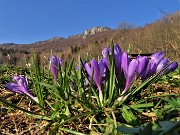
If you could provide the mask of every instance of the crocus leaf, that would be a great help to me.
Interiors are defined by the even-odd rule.
[[[51,89],[55,91],[53,92],[54,91],[49,91],[52,93],[56,96],[57,96],[65,101],[66,101],[66,100],[65,96],[62,90],[59,86],[55,85],[51,85],[46,83],[40,82],[39,83],[39,84]],[[58,91],[59,94],[57,94]]]

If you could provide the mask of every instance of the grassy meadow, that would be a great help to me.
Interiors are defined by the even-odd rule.
[[[180,133],[180,70],[179,66],[174,72],[166,72],[172,64],[169,62],[162,67],[158,72],[154,72],[151,76],[143,80],[143,76],[138,75],[138,70],[134,71],[135,66],[139,66],[141,62],[137,63],[137,58],[130,60],[126,52],[119,53],[119,47],[112,45],[111,52],[106,50],[102,57],[109,61],[106,67],[103,63],[102,59],[97,60],[93,58],[88,61],[79,57],[78,62],[73,59],[69,62],[64,61],[52,54],[47,60],[47,65],[41,67],[39,58],[34,55],[32,57],[32,61],[27,63],[25,67],[19,66],[13,66],[6,64],[0,65],[1,86],[0,99],[1,108],[0,112],[1,118],[0,130],[1,134],[74,134],[78,135],[89,134],[108,134],[118,134],[125,134],[160,135],[171,134],[176,135]],[[120,68],[116,68],[116,62],[120,58],[115,56],[121,56],[121,59],[126,59],[120,61],[123,73],[117,71]],[[130,61],[128,69],[127,76],[124,67],[126,61]],[[146,72],[152,60],[152,57],[148,62],[143,72]],[[133,70],[135,75],[130,75]],[[126,80],[133,80],[130,83]],[[11,76],[15,76],[13,80]],[[127,85],[132,85],[126,88]],[[159,65],[164,64],[160,62]],[[149,73],[153,72],[151,69]]]

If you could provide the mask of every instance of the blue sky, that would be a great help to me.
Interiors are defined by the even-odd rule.
[[[127,22],[137,26],[141,26],[159,19],[164,15],[161,11],[170,14],[180,10],[180,0],[0,0],[0,43],[31,43],[35,42],[49,39],[53,37],[66,37],[77,34],[82,33],[86,29],[90,29],[95,26],[99,26],[101,27],[105,26],[114,29],[118,27],[121,22]]]

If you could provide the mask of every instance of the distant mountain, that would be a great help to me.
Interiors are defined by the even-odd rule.
[[[30,58],[32,54],[32,50],[38,53],[42,60],[50,55],[51,50],[58,56],[62,56],[66,59],[70,59],[73,57],[77,58],[78,55],[87,58],[86,55],[90,55],[95,56],[101,55],[101,50],[103,47],[110,46],[112,42],[120,44],[122,49],[128,49],[129,45],[131,48],[131,53],[151,53],[155,51],[160,51],[158,50],[164,51],[166,55],[174,59],[180,56],[180,11],[170,15],[166,15],[162,18],[150,24],[148,24],[143,27],[133,28],[135,27],[129,27],[129,23],[127,28],[125,23],[118,29],[111,29],[107,27],[100,27],[96,26],[89,30],[89,29],[85,30],[83,33],[68,37],[68,38],[55,37],[48,40],[43,41],[39,41],[31,44],[20,44],[8,43],[0,45],[0,63],[7,62],[6,56],[7,52],[12,58],[16,59],[16,63],[24,64],[20,60],[19,62],[19,58],[24,57]]]

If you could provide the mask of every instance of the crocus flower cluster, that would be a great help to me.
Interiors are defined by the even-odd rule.
[[[164,58],[164,53],[162,52],[156,52],[153,54],[152,55],[150,61],[149,61],[147,56],[137,56],[135,59],[131,60],[130,59],[125,51],[123,54],[119,46],[116,44],[114,48],[114,52],[115,66],[116,75],[118,79],[122,93],[125,93],[131,86],[136,79],[140,79],[143,81],[144,81],[153,75],[161,70],[165,67],[170,64],[170,61],[166,58]],[[178,66],[177,62],[173,62],[161,75],[165,74],[165,73],[174,71]]]
[[[63,64],[63,60],[62,57],[58,58],[54,55],[52,55],[52,59],[50,61],[50,69],[53,75],[55,83],[56,82],[57,82],[59,67]]]
[[[136,79],[140,79],[144,81],[156,73],[160,71],[165,67],[170,64],[170,61],[166,58],[164,58],[164,53],[162,52],[156,52],[152,55],[150,60],[149,61],[147,56],[137,56],[135,59],[131,60],[126,51],[122,53],[122,51],[118,44],[114,44],[114,56],[115,68],[115,72],[118,82],[119,87],[122,93],[123,94],[127,92],[130,88],[133,83]],[[99,90],[100,93],[101,91],[101,85],[104,80],[102,79],[105,78],[106,66],[110,71],[110,63],[108,59],[108,54],[111,58],[112,56],[112,50],[109,48],[104,48],[102,51],[102,55],[103,57],[99,63],[94,59],[92,61],[90,67],[87,63],[84,65],[87,72],[91,79],[92,77],[92,70],[94,70],[94,75],[93,79]],[[166,73],[174,71],[178,66],[177,62],[173,62],[165,71],[160,74],[162,75]]]
[[[102,89],[101,85],[105,82],[106,71],[111,69],[111,66],[109,61],[109,57],[113,57],[114,58],[114,62],[115,74],[118,81],[118,85],[120,90],[122,94],[125,94],[129,90],[133,83],[136,79],[140,79],[143,81],[147,80],[147,79],[163,69],[165,66],[169,65],[160,75],[166,74],[166,73],[174,71],[178,66],[177,62],[173,62],[170,66],[170,61],[166,58],[164,57],[164,53],[162,52],[156,52],[152,55],[150,60],[149,61],[147,56],[137,56],[135,59],[131,60],[126,51],[122,52],[122,51],[118,44],[114,44],[114,51],[109,48],[104,48],[102,51],[102,59],[98,62],[94,57],[90,63],[84,62],[84,66],[87,72],[89,80],[90,79],[92,79],[93,85],[94,83],[97,87],[99,91],[99,97],[101,104],[103,101]],[[15,83],[10,82],[6,84],[7,88],[13,92],[21,94],[25,94],[31,98],[38,103],[38,100],[29,93],[28,87],[28,83],[27,78],[26,78],[22,76],[13,76],[13,79]],[[49,68],[51,71],[53,75],[55,83],[57,82],[59,68],[62,64],[63,63],[63,59],[62,58],[58,58],[54,55],[53,54],[51,60],[49,57],[50,65],[49,63]]]
[[[12,82],[7,83],[6,86],[9,90],[15,93],[21,94],[25,94],[38,103],[38,99],[30,94],[29,91],[28,86],[28,82],[27,78],[26,78],[22,76],[14,76],[12,77],[15,83],[10,83]]]

